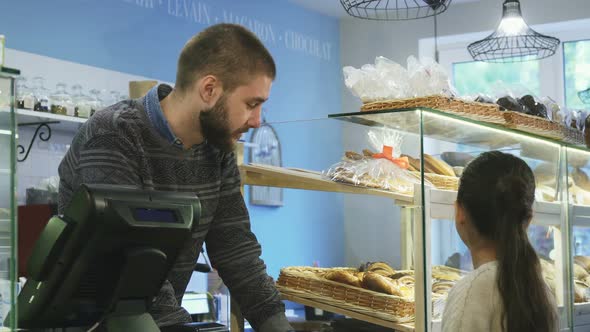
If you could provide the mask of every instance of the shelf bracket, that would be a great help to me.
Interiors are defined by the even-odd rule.
[[[19,156],[17,159],[18,162],[23,162],[28,158],[29,154],[34,142],[38,136],[40,140],[44,141],[48,141],[51,137],[51,129],[49,124],[59,123],[59,121],[47,121],[45,122],[38,122],[24,123],[18,124],[19,127],[24,126],[37,126],[32,138],[28,145],[27,149],[21,144],[18,145],[18,154]],[[20,158],[20,156],[24,154],[24,157]]]

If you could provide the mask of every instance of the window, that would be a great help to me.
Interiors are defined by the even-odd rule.
[[[475,95],[480,94],[495,95],[502,86],[510,86],[520,92],[523,88],[528,93],[532,93],[536,95],[540,95],[539,70],[540,72],[539,63],[535,61],[533,62],[497,63],[488,63],[476,61],[464,62],[453,63],[453,70],[452,74],[455,87],[460,95]]]
[[[564,64],[565,102],[568,108],[581,109],[590,109],[590,104],[584,104],[578,95],[579,92],[590,88],[590,40],[584,40],[580,41],[563,42]]]

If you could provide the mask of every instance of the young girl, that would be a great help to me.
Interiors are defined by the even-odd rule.
[[[443,332],[499,331],[508,332],[550,332],[557,331],[557,315],[553,297],[543,279],[539,260],[527,237],[527,230],[533,214],[532,208],[535,191],[535,182],[533,173],[524,161],[509,154],[494,151],[484,153],[470,163],[462,173],[456,204],[456,228],[461,238],[470,250],[475,270],[458,282],[449,294],[443,316]]]

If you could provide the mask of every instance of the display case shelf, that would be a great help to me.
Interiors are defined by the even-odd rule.
[[[466,165],[452,164],[452,160],[459,161],[468,160],[463,156],[473,157],[490,150],[499,150],[523,159],[536,174],[544,178],[543,183],[552,183],[549,187],[556,190],[556,194],[543,199],[562,197],[561,201],[550,202],[538,201],[533,205],[534,215],[532,223],[541,228],[533,228],[530,233],[535,250],[546,257],[550,254],[555,268],[555,284],[556,302],[562,309],[559,316],[561,330],[567,330],[581,325],[590,326],[590,304],[573,304],[571,270],[571,225],[590,227],[590,206],[575,205],[565,199],[569,196],[561,182],[571,178],[574,184],[584,191],[590,192],[590,179],[583,184],[578,173],[578,179],[573,179],[573,169],[590,167],[590,153],[582,147],[507,127],[466,119],[431,109],[417,109],[409,109],[329,115],[333,119],[342,120],[342,129],[345,145],[343,151],[363,151],[368,148],[378,149],[371,135],[379,132],[379,128],[393,129],[404,141],[394,148],[403,153],[418,159],[427,154],[434,158],[443,159],[451,166],[462,167]],[[297,168],[285,168],[260,165],[241,166],[243,184],[380,196],[391,198],[396,205],[401,206],[399,231],[394,234],[400,240],[399,265],[401,270],[414,269],[416,283],[415,294],[415,324],[397,324],[382,318],[371,317],[364,312],[352,312],[348,309],[339,308],[332,304],[318,303],[301,294],[284,292],[284,298],[292,301],[344,315],[401,331],[439,331],[441,320],[436,320],[427,303],[431,303],[431,293],[426,291],[432,287],[432,265],[442,264],[461,249],[455,246],[459,238],[454,232],[453,220],[455,216],[456,191],[438,189],[419,184],[414,187],[414,195],[402,195],[390,191],[352,186],[323,179],[320,173]],[[372,209],[383,202],[369,202],[360,198],[351,202],[350,207]],[[431,161],[419,164],[424,169],[438,169],[430,173],[449,174]],[[457,158],[445,159],[444,152],[456,153]],[[370,259],[370,253],[357,255],[361,259]],[[309,128],[288,129],[301,133]],[[380,237],[373,232],[366,237]]]
[[[294,168],[285,168],[267,165],[255,164],[249,164],[240,166],[243,184],[251,185],[277,187],[310,190],[357,194],[372,195],[391,198],[402,204],[409,204],[413,203],[413,196],[401,194],[389,191],[362,187],[358,187],[327,180],[322,178],[321,173],[313,171]]]
[[[267,165],[254,164],[240,166],[243,184],[297,189],[371,195],[392,198],[399,206],[409,206],[418,201],[415,197],[384,190],[352,186],[324,179],[319,172],[294,168],[285,168]],[[430,214],[433,219],[441,219],[448,220],[454,218],[454,204],[457,195],[457,191],[430,189]],[[534,224],[548,226],[559,226],[559,216],[561,212],[561,203],[536,202],[534,207],[535,213]],[[590,207],[578,207],[573,211],[580,213],[587,213],[586,222],[590,227]]]
[[[414,324],[404,324],[396,323],[378,318],[372,316],[341,308],[320,302],[315,301],[301,297],[297,295],[288,293],[287,291],[282,291],[281,295],[283,299],[323,310],[357,319],[378,325],[393,329],[396,331],[405,332],[414,332]]]
[[[574,205],[573,208],[572,212],[573,216],[573,225],[575,226],[586,227],[590,227],[590,206],[576,205]]]

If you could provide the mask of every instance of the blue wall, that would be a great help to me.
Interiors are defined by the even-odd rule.
[[[275,58],[278,69],[278,75],[267,106],[269,122],[317,118],[325,118],[327,114],[341,112],[340,94],[339,27],[337,20],[305,10],[284,0],[53,0],[49,1],[17,0],[5,0],[0,3],[0,33],[7,37],[7,47],[79,63],[174,82],[177,57],[184,44],[191,36],[211,24],[230,21],[245,25],[258,34]],[[284,208],[250,207],[253,228],[263,246],[263,255],[272,276],[276,277],[281,266],[289,265],[311,265],[315,259],[325,266],[338,266],[344,264],[342,198],[337,194],[287,190],[284,197]],[[340,158],[341,142],[340,124],[327,121],[319,126],[285,125],[277,129],[283,148],[284,165],[309,167],[321,170]]]

